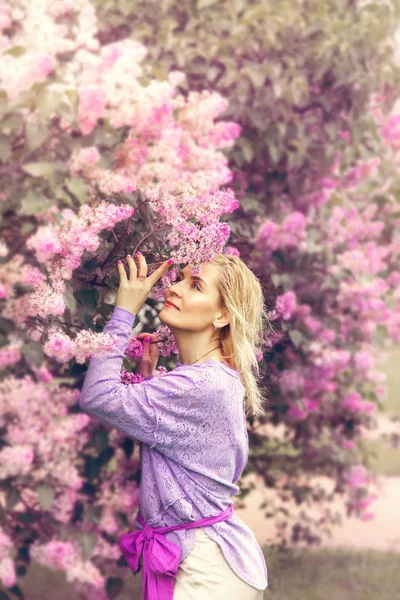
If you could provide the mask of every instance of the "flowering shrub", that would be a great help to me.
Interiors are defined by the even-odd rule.
[[[385,397],[384,375],[376,370],[386,347],[399,340],[399,264],[398,213],[399,115],[399,32],[399,7],[393,2],[378,3],[358,0],[339,6],[334,0],[312,0],[308,2],[272,2],[167,0],[161,4],[155,0],[139,0],[134,7],[119,0],[96,1],[102,39],[116,39],[122,32],[136,41],[144,40],[155,71],[164,76],[177,65],[186,73],[185,90],[214,89],[230,100],[224,116],[240,124],[242,133],[228,153],[239,208],[225,219],[231,230],[229,244],[261,278],[276,331],[265,340],[265,353],[260,365],[266,392],[266,415],[256,424],[250,419],[250,442],[255,450],[249,456],[248,471],[255,471],[269,487],[275,488],[281,502],[269,510],[269,517],[276,522],[280,514],[288,516],[279,531],[281,540],[316,542],[321,539],[321,520],[308,518],[307,502],[319,503],[325,525],[336,522],[328,510],[332,497],[323,491],[313,475],[327,475],[335,482],[335,493],[347,495],[349,512],[365,518],[366,498],[374,499],[367,488],[375,483],[371,473],[355,489],[348,483],[347,474],[367,458],[358,443],[364,429],[374,425],[375,416]],[[302,506],[306,518],[292,520],[286,501],[289,497]],[[266,437],[264,423],[282,428],[286,438],[272,436],[270,426]],[[243,497],[251,490],[242,484]]]
[[[138,455],[133,441],[78,412],[77,400],[86,360],[109,349],[115,341],[101,330],[111,314],[117,285],[115,261],[141,248],[151,269],[170,256],[178,263],[190,263],[193,269],[222,250],[243,258],[262,280],[276,331],[266,339],[260,364],[266,389],[266,417],[249,430],[250,445],[256,449],[248,464],[284,501],[291,495],[298,505],[313,500],[329,507],[330,499],[310,477],[321,473],[334,478],[337,493],[348,493],[348,510],[367,520],[374,514],[365,511],[377,496],[368,489],[373,482],[356,443],[386,395],[375,349],[400,336],[397,209],[399,117],[392,105],[400,87],[389,61],[390,44],[384,44],[397,18],[396,8],[385,2],[372,13],[352,1],[344,10],[348,18],[344,21],[331,0],[258,6],[247,2],[201,2],[181,1],[176,12],[174,0],[130,4],[115,1],[116,9],[103,25],[89,0],[74,4],[65,0],[0,0],[0,154],[2,233],[0,245],[0,380],[1,471],[0,579],[20,596],[15,568],[28,566],[30,556],[49,567],[63,569],[82,597],[114,598],[122,582],[107,577],[112,564],[122,564],[116,541],[121,532],[132,525],[137,504]],[[137,316],[141,326],[157,327],[157,305],[175,274],[167,272]],[[320,523],[306,519],[280,531],[281,539],[319,541]],[[132,364],[141,354],[141,343],[132,336],[120,378],[124,385],[141,381]],[[164,372],[176,347],[167,327],[157,328]],[[267,422],[285,427],[286,440],[266,439],[261,427]],[[225,12],[237,19],[227,37]],[[146,35],[146,49],[134,36]],[[326,508],[325,523],[334,522]]]
[[[239,126],[229,121],[215,122],[228,103],[219,93],[205,91],[184,96],[178,90],[185,75],[173,70],[163,82],[153,78],[142,63],[147,51],[142,44],[126,39],[104,45],[99,41],[96,14],[89,0],[74,5],[60,0],[0,2],[0,169],[3,184],[0,205],[4,220],[0,250],[1,347],[0,416],[2,435],[0,450],[0,479],[2,523],[0,530],[0,579],[18,594],[16,568],[29,565],[29,556],[45,565],[64,571],[83,598],[107,598],[122,583],[108,577],[109,567],[122,559],[117,540],[122,531],[132,525],[138,502],[136,473],[139,465],[135,444],[117,431],[111,431],[79,411],[77,400],[86,361],[112,348],[116,338],[102,333],[103,324],[110,318],[118,282],[114,263],[120,258],[141,248],[151,269],[170,255],[176,263],[190,262],[194,270],[224,248],[230,229],[220,218],[238,207],[229,183],[232,177],[224,152],[241,132]],[[131,385],[144,379],[134,372],[134,363],[143,353],[142,343],[133,335],[127,348],[120,382]],[[149,304],[144,307],[140,327],[146,322],[145,313],[161,299],[174,276],[173,271],[154,287]],[[161,356],[165,357],[177,350],[167,327],[158,330]]]

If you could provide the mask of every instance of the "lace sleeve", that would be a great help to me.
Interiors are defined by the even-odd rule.
[[[140,383],[126,385],[121,383],[120,374],[124,353],[130,337],[134,315],[122,309],[115,309],[113,315],[104,328],[104,332],[116,334],[118,338],[118,344],[102,358],[91,358],[79,399],[79,406],[88,414],[98,418],[104,423],[117,428],[128,435],[153,447],[158,445],[159,449],[183,438],[188,443],[204,423],[208,413],[205,400],[209,395],[205,386],[206,382],[203,376],[205,369],[190,369],[180,368],[160,376],[145,380]]]

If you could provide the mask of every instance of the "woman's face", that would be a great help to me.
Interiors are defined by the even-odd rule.
[[[218,280],[219,276],[219,267],[212,263],[202,263],[200,275],[196,277],[191,274],[190,266],[188,265],[181,271],[177,270],[178,278],[167,290],[165,296],[166,301],[159,315],[160,320],[173,328],[198,331],[217,323],[216,317],[222,314],[219,302]],[[177,308],[169,305],[168,301],[172,302]]]

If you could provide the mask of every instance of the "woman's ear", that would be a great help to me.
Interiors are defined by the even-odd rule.
[[[221,328],[225,326],[230,323],[230,319],[227,311],[225,310],[222,314],[217,317],[217,319],[218,327]]]

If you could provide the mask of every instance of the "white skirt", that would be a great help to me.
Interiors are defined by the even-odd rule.
[[[263,600],[264,591],[255,588],[249,585],[236,575],[227,562],[218,544],[198,527],[195,529],[196,535],[195,544],[192,550],[180,564],[175,581],[173,600]]]

